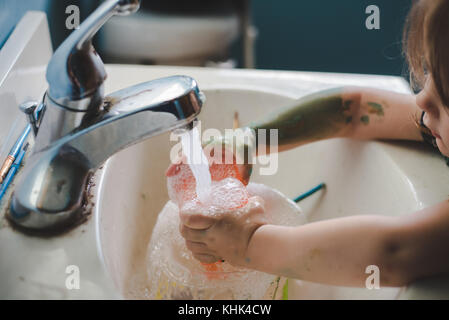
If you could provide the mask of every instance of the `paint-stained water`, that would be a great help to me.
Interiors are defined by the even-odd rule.
[[[195,129],[181,135],[183,151],[187,159],[187,164],[182,163],[172,166],[167,172],[167,186],[170,200],[159,215],[147,250],[147,268],[148,284],[144,292],[144,298],[155,299],[255,299],[272,298],[283,290],[278,288],[282,283],[277,276],[230,265],[227,261],[210,264],[201,264],[186,247],[184,238],[179,233],[179,212],[180,208],[185,212],[199,213],[209,215],[226,213],[245,206],[251,194],[240,180],[234,164],[214,164],[210,167],[201,147],[201,143],[197,129]],[[298,225],[304,218],[295,204],[276,191],[264,186],[251,184],[247,187],[255,191],[253,195],[261,196],[268,201],[265,213],[267,220],[275,224],[286,225]]]
[[[148,286],[145,291],[144,298],[155,299],[271,299],[282,294],[282,286],[285,279],[279,280],[279,277],[261,272],[233,266],[225,262],[204,265],[194,258],[192,254],[185,245],[185,241],[179,233],[179,209],[174,201],[169,201],[159,215],[147,250],[147,266]],[[299,225],[305,223],[305,218],[296,204],[277,191],[263,185],[251,183],[246,188],[248,197],[257,195],[263,198],[265,202],[265,215],[271,223],[279,225]],[[233,191],[240,190],[243,186],[239,180],[228,178],[217,182],[212,182],[211,195],[215,195],[216,208],[230,206],[230,201],[244,198]]]

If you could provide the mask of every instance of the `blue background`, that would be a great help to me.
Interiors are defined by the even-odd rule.
[[[285,0],[281,1],[265,0],[252,0],[252,16],[259,33],[256,43],[256,67],[266,69],[298,70],[405,75],[404,61],[401,54],[401,38],[404,19],[410,5],[411,0],[307,0]],[[82,21],[99,3],[95,0],[0,0],[0,49],[16,24],[27,10],[44,10],[49,16],[50,26],[54,49],[69,33],[64,26],[65,16],[65,7],[70,4],[80,5]],[[366,30],[365,25],[366,14],[365,8],[372,3],[380,8],[380,30]],[[241,62],[240,43],[235,43],[232,51],[234,58]]]

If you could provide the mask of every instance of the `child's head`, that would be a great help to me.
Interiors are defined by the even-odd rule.
[[[404,31],[404,47],[409,65],[412,84],[421,90],[416,99],[418,106],[426,112],[424,119],[425,125],[429,127],[436,139],[438,147],[443,154],[449,157],[449,0],[417,0],[413,5],[409,13]]]

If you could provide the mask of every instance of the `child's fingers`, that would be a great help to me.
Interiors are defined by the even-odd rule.
[[[209,249],[207,245],[204,243],[200,242],[196,242],[188,240],[186,240],[185,243],[186,243],[186,247],[191,251],[196,254],[205,254],[214,255],[215,257],[215,253],[213,250]]]
[[[235,211],[235,214],[239,216],[251,214],[258,214],[263,213],[265,212],[264,205],[264,199],[258,196],[253,196],[248,199],[248,200],[247,204],[243,207],[240,208]]]
[[[180,234],[187,240],[194,242],[203,242],[204,244],[206,237],[206,230],[204,229],[199,230],[190,228],[183,224],[181,224],[180,227]]]
[[[181,211],[180,214],[181,223],[192,229],[206,229],[210,227],[215,223],[215,219],[211,217],[205,216],[201,214],[197,214],[187,213]]]
[[[203,254],[193,254],[194,258],[195,258],[201,262],[204,263],[208,264],[217,262],[221,260],[220,258],[213,256],[215,255]]]
[[[250,223],[255,226],[259,226],[265,224],[269,222],[265,213],[264,205],[264,201],[261,197],[257,196],[249,197],[248,203],[243,207],[239,209],[236,213],[237,218],[240,224]]]
[[[250,210],[254,212],[261,213],[265,212],[264,211],[264,199],[259,196],[253,196],[248,199],[248,203],[247,205],[249,209]]]

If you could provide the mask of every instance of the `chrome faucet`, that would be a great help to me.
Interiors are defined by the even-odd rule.
[[[8,216],[13,224],[24,230],[31,231],[56,232],[75,226],[83,217],[82,209],[89,175],[114,153],[129,146],[152,136],[181,127],[189,126],[200,112],[204,99],[194,79],[186,76],[175,76],[154,80],[123,89],[104,97],[104,82],[106,75],[103,63],[91,44],[92,37],[107,20],[115,14],[124,15],[137,11],[139,7],[139,0],[107,0],[92,13],[58,48],[49,63],[46,75],[49,87],[43,98],[43,107],[39,124],[32,153],[28,159],[14,191]]]

